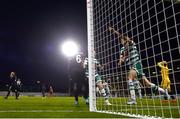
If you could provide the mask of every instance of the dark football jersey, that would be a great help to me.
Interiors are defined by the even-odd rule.
[[[69,66],[70,74],[71,79],[72,77],[73,82],[80,83],[85,79],[85,68],[83,66],[84,59],[82,54],[78,54],[72,58],[70,62],[70,68]]]
[[[16,85],[17,79],[17,77],[15,75],[14,77],[10,77],[8,83],[10,85]]]
[[[70,70],[71,72],[76,71],[82,71],[83,69],[83,59],[84,61],[82,54],[78,54],[74,56],[70,61]]]

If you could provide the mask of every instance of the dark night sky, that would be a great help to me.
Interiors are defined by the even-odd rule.
[[[0,2],[0,82],[4,83],[8,78],[10,71],[16,71],[18,76],[22,79],[24,85],[33,85],[38,79],[45,83],[54,85],[55,90],[61,91],[65,91],[67,87],[67,59],[59,50],[59,46],[65,39],[70,38],[74,38],[85,50],[87,41],[86,34],[86,0],[17,0],[8,0]]]

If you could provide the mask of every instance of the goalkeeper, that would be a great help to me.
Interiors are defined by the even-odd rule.
[[[106,90],[104,84],[103,86],[103,81],[101,75],[98,74],[97,70],[95,70],[95,79],[96,85],[100,91],[101,95],[103,96],[105,100],[105,104],[108,105],[113,105],[109,102],[108,98],[109,100],[109,96],[108,93],[110,92],[107,92],[107,87]],[[85,74],[86,72],[86,77],[88,77],[89,76],[88,71],[88,58],[85,58],[84,65],[85,69],[86,67],[86,71]],[[94,59],[94,61],[96,68],[101,68],[102,70],[102,67],[98,61],[96,60],[98,59]]]
[[[165,90],[169,92],[167,93],[173,93],[171,91],[171,87],[170,86],[171,82],[169,78],[169,69],[166,61],[161,61],[163,62],[158,62],[158,65],[161,69],[161,77],[162,75],[161,87]],[[169,97],[165,97],[165,99],[169,99]],[[173,99],[174,99],[173,95],[172,98]]]
[[[139,53],[136,46],[135,42],[130,38],[129,37],[122,34],[115,30],[114,28],[110,27],[109,26],[109,30],[114,33],[117,34],[121,44],[124,46],[121,48],[120,55],[119,63],[118,64],[120,65],[125,62],[126,62],[129,67],[128,78],[128,84],[130,92],[130,100],[126,103],[129,104],[137,104],[136,99],[135,92],[135,88],[134,83],[133,81],[140,78],[143,79],[143,80],[147,86],[151,87],[154,92],[158,92],[158,91],[164,94],[164,95],[168,95],[166,91],[163,89],[150,82],[146,77],[143,71],[143,69],[139,54]]]

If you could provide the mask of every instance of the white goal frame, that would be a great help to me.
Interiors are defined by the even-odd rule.
[[[94,43],[94,23],[93,19],[94,15],[93,6],[93,0],[86,0],[87,4],[87,33],[88,41],[88,55],[89,77],[89,100],[90,104],[89,105],[89,109],[91,112],[95,112],[104,113],[120,115],[124,116],[140,118],[165,118],[163,117],[158,117],[147,115],[143,115],[128,113],[120,112],[116,112],[105,110],[106,111],[100,110],[98,110],[96,106],[97,102],[96,92],[95,75],[95,67],[94,60],[95,56],[94,51],[95,46]],[[179,52],[180,52],[180,48],[179,47]],[[177,29],[176,27],[176,31],[177,33]],[[166,29],[167,31],[167,26]],[[176,84],[175,87],[176,89]],[[177,96],[177,91],[176,94]],[[179,46],[179,44],[177,45]],[[172,63],[171,65],[173,65]],[[158,76],[157,74],[156,76]],[[174,77],[174,74],[173,75]]]

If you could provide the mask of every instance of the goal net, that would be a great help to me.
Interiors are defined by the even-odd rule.
[[[161,117],[174,118],[180,117],[180,102],[179,98],[180,90],[180,18],[180,0],[87,0],[87,11],[88,33],[88,47],[89,79],[90,111],[124,115],[135,117]],[[142,78],[144,77],[143,72],[150,82],[151,85],[146,85],[149,83]],[[106,100],[113,105],[107,105]],[[136,65],[138,61],[141,65]],[[137,57],[133,56],[137,54]],[[105,89],[109,87],[109,90]],[[124,60],[121,59],[122,56]]]

